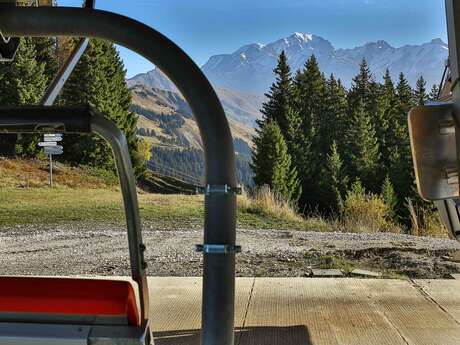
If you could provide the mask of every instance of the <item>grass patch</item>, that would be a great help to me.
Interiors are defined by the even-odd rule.
[[[332,231],[330,223],[320,216],[315,215],[307,218],[302,217],[298,212],[296,206],[291,202],[284,200],[273,193],[266,187],[262,187],[257,189],[250,195],[243,193],[238,199],[239,220],[241,225],[248,224],[254,228],[277,229],[293,229],[309,231]]]
[[[78,168],[57,164],[54,174],[55,189],[48,189],[48,162],[40,160],[4,159],[0,161],[0,225],[59,223],[78,221],[123,222],[124,218],[121,195],[118,185],[118,179],[114,173],[92,167],[82,167]],[[293,203],[282,199],[266,188],[256,189],[251,195],[244,193],[238,197],[238,213],[237,224],[239,228],[254,229],[278,229],[328,232],[332,231],[355,232],[403,232],[402,228],[388,220],[388,210],[380,197],[358,192],[349,193],[345,201],[344,210],[338,218],[324,218],[321,214],[313,213],[305,217],[301,216]],[[155,222],[159,228],[184,228],[203,225],[204,201],[202,195],[158,194],[139,192],[139,204],[142,220]],[[416,208],[409,202],[413,224],[411,234],[421,236],[447,237],[446,232],[440,220],[437,212]],[[163,180],[160,188],[165,189],[165,185],[177,186],[174,181]]]
[[[49,164],[47,160],[31,159],[16,159],[12,160],[4,159],[0,161],[0,188],[40,188],[49,186]],[[82,167],[78,168],[65,165],[56,162],[53,171],[53,182],[56,187],[77,188],[113,188],[117,185],[118,181],[115,174],[101,169],[88,167]]]
[[[74,221],[89,221],[122,222],[124,218],[121,193],[117,190],[99,189],[79,189],[61,188],[47,189],[43,188],[15,189],[0,189],[0,225],[60,223]],[[203,216],[203,201],[198,197],[192,197],[177,195],[173,196],[141,193],[139,197],[139,208],[143,220],[156,221],[160,224],[174,222],[188,224],[196,222],[202,222]]]
[[[80,221],[123,222],[124,218],[121,193],[118,189],[76,188],[0,188],[0,226],[4,226],[20,224],[50,224]],[[202,225],[204,217],[204,195],[169,195],[138,192],[140,213],[143,221],[155,222],[159,228],[183,228]],[[251,203],[251,199],[242,195],[238,200],[238,227],[249,229],[315,230],[320,231],[326,226],[326,222],[318,218],[304,219],[298,216],[287,217],[281,212],[277,212],[276,208],[264,209],[260,202]]]
[[[338,269],[342,271],[345,275],[348,275],[353,271],[354,267],[353,263],[341,257],[328,255],[326,255],[319,258],[318,268],[322,269]]]

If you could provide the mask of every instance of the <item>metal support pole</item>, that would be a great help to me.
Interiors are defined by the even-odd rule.
[[[81,38],[67,60],[60,69],[55,77],[51,83],[46,90],[44,95],[40,103],[42,105],[48,106],[53,105],[55,101],[74,69],[87,47],[89,42],[88,38]]]
[[[449,57],[449,66],[451,74],[452,81],[454,88],[452,89],[454,102],[460,102],[460,85],[458,82],[460,67],[460,2],[456,0],[446,0],[445,4],[446,8],[447,29],[448,33]]]
[[[454,104],[454,112],[459,115],[460,103],[460,85],[459,81],[460,61],[460,4],[458,0],[445,0],[446,17],[448,38],[449,54],[449,66],[452,83],[452,97]],[[446,200],[440,200],[434,202],[440,213],[444,223],[448,230],[451,236],[459,240],[460,238],[460,223],[459,212],[455,201],[451,199]],[[440,84],[440,89],[443,87]]]
[[[48,106],[53,105],[56,99],[70,76],[75,68],[81,57],[85,51],[89,43],[89,38],[81,38],[63,65],[59,70],[57,74],[51,83],[46,90],[44,95],[40,103],[42,105]],[[89,8],[94,8],[95,4],[95,0],[86,0],[83,5],[84,7]]]
[[[52,156],[50,153],[49,158],[49,169],[50,173],[49,176],[50,188],[53,188],[53,165]]]
[[[201,70],[183,51],[167,38],[149,27],[131,19],[115,14],[98,10],[75,8],[46,7],[30,8],[17,8],[13,6],[5,6],[0,9],[0,31],[9,36],[80,36],[106,39],[139,53],[161,69],[176,85],[190,105],[196,119],[203,142],[206,171],[206,184],[236,186],[234,149],[229,126],[219,99]],[[202,345],[232,345],[234,341],[233,327],[234,323],[235,253],[231,252],[224,254],[204,253],[203,286]],[[204,244],[210,244],[235,246],[236,229],[236,196],[233,192],[225,194],[210,194],[205,196],[205,215]]]

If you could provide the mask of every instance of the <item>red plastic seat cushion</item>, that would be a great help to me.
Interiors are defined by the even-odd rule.
[[[127,281],[99,280],[85,279],[28,277],[0,277],[0,312],[27,313],[67,314],[84,315],[125,316],[130,325],[139,325],[139,319],[135,295],[132,284]]]

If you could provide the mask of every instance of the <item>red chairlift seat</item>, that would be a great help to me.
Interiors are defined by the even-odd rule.
[[[49,323],[57,322],[62,323],[63,321],[81,324],[91,325],[96,324],[101,325],[105,324],[109,325],[120,324],[135,326],[141,325],[133,285],[128,281],[82,279],[68,278],[18,277],[0,277],[0,321],[5,322],[33,322],[37,320]]]
[[[152,343],[148,314],[148,288],[144,255],[145,247],[142,243],[141,229],[135,182],[126,140],[120,129],[104,115],[97,113],[90,108],[19,107],[15,108],[0,108],[0,132],[17,133],[32,133],[55,126],[63,133],[86,133],[93,132],[100,135],[111,144],[114,154],[121,186],[127,222],[129,247],[132,279],[138,284],[134,287],[129,281],[51,277],[0,277],[0,344],[43,344],[126,345],[148,345]],[[136,296],[140,302],[138,308]],[[139,292],[137,297],[134,288]]]

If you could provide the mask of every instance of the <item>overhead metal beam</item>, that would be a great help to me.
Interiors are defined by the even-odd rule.
[[[78,42],[69,56],[65,62],[59,70],[57,74],[51,83],[46,90],[44,95],[40,103],[42,105],[48,106],[53,105],[55,101],[74,69],[84,53],[89,43],[89,38],[81,38]],[[95,0],[86,0],[83,5],[86,8],[94,8],[95,4]]]
[[[199,67],[176,45],[160,33],[141,23],[119,15],[99,10],[55,7],[19,8],[6,6],[0,10],[0,31],[12,36],[80,36],[106,39],[139,53],[161,69],[176,85],[190,105],[198,125],[203,143],[206,172],[206,184],[213,186],[227,186],[236,187],[235,162],[232,138],[228,122],[218,97]],[[231,251],[224,253],[204,253],[203,292],[202,345],[233,345],[234,338],[235,251]],[[236,194],[230,193],[209,193],[205,198],[204,245],[227,245],[235,248],[236,232]]]

